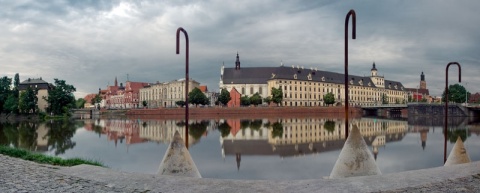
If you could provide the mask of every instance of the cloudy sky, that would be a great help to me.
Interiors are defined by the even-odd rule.
[[[284,1],[262,0],[229,1],[217,0],[193,1],[160,1],[137,0],[133,1],[71,0],[32,1],[28,0],[0,1],[0,76],[12,77],[19,72],[21,81],[30,78],[41,78],[52,83],[55,77],[77,87],[76,97],[82,97],[114,83],[115,76],[121,82],[129,81],[148,82],[163,82],[185,77],[185,42],[182,35],[180,56],[175,54],[175,35],[177,27],[183,27],[188,33],[190,41],[190,77],[208,86],[210,90],[218,90],[221,66],[224,61],[226,67],[234,67],[235,57],[238,50],[242,67],[279,66],[282,60],[285,66],[296,65],[343,73],[344,35],[345,16],[350,9],[355,9],[357,17],[357,39],[349,41],[350,48],[349,73],[357,75],[369,75],[371,66],[374,61],[379,71],[386,79],[400,81],[407,87],[415,88],[419,85],[420,75],[423,70],[431,95],[439,95],[445,86],[445,67],[448,62],[457,61],[462,65],[462,82],[470,92],[480,92],[480,21],[478,14],[480,1],[406,1],[402,0],[382,1]],[[457,83],[457,69],[454,65],[450,70],[450,83]]]

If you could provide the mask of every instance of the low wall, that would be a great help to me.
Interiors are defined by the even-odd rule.
[[[230,107],[226,108],[219,107],[201,108],[189,107],[189,118],[228,118],[232,117],[259,118],[282,117],[335,117],[344,117],[345,115],[344,107]],[[184,118],[185,112],[185,108],[160,108],[156,109],[132,109],[126,112],[127,117],[157,118],[169,118],[180,119]],[[359,108],[351,107],[349,109],[351,118],[357,117],[361,117],[363,111]]]

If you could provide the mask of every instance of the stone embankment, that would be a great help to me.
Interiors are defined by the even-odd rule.
[[[329,117],[344,117],[345,115],[344,107],[230,107],[226,108],[218,107],[209,107],[205,108],[201,107],[189,107],[189,116],[192,118],[231,118],[235,117],[250,118],[259,118],[282,117],[310,117],[314,116]],[[155,109],[132,109],[126,112],[127,116],[135,118],[156,118],[160,117],[175,118],[184,118],[185,108],[159,108]],[[350,117],[361,117],[363,111],[359,108],[350,107]]]
[[[122,172],[100,167],[83,165],[71,167],[60,167],[44,165],[0,155],[0,192],[105,192],[232,192],[273,192],[277,193],[284,192],[480,192],[480,161],[465,164],[389,174],[345,178],[341,179],[318,179],[289,181],[285,180],[238,180],[195,178],[171,176],[160,176],[156,175]]]

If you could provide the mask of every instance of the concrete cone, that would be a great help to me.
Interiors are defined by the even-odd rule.
[[[379,175],[382,173],[376,164],[374,157],[368,148],[357,126],[353,125],[351,132],[347,139],[345,143],[330,175],[330,178],[342,178],[358,176]]]
[[[174,139],[170,144],[159,167],[158,175],[169,175],[180,176],[202,178],[195,164],[190,155],[188,150],[185,146],[184,142],[177,130],[174,135]]]
[[[445,166],[455,165],[457,164],[468,163],[471,161],[462,140],[459,136],[446,161],[444,165]]]

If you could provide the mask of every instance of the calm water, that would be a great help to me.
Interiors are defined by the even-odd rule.
[[[306,179],[321,178],[330,174],[344,143],[344,119],[317,118],[265,119],[230,119],[208,120],[191,120],[189,128],[189,147],[190,153],[203,178],[245,179]],[[185,140],[184,123],[178,120],[109,119],[100,119],[96,120],[80,120],[72,122],[53,121],[44,123],[0,123],[0,144],[12,146],[66,158],[80,157],[99,160],[112,169],[133,172],[156,174],[174,132],[179,130]],[[443,166],[443,118],[413,118],[409,120],[391,120],[376,118],[351,119],[350,123],[358,126],[371,150],[382,173],[388,173]],[[458,135],[465,140],[466,147],[472,161],[480,161],[480,123],[462,118],[449,121],[452,125],[449,132],[448,153]]]

